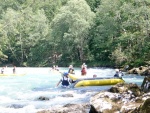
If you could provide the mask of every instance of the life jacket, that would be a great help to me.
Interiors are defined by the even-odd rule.
[[[63,76],[62,81],[62,85],[64,86],[68,86],[69,85],[69,81],[67,77],[66,80]]]
[[[113,76],[115,77],[119,77],[119,73],[117,73]]]

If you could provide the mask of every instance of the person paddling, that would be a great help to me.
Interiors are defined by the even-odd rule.
[[[68,74],[68,72],[65,72],[61,75],[63,75],[59,82],[58,82],[56,86],[57,88],[60,83],[61,83],[62,87],[68,87],[70,84]]]

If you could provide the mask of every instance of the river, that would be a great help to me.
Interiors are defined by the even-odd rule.
[[[105,86],[87,87],[73,88],[67,89],[63,89],[59,87],[55,87],[58,82],[61,78],[61,76],[59,73],[51,71],[51,69],[49,68],[41,68],[35,67],[37,68],[31,68],[17,67],[16,69],[16,73],[20,74],[24,74],[25,72],[25,75],[8,76],[0,76],[0,113],[35,113],[38,111],[45,110],[43,109],[48,109],[54,106],[61,106],[70,103],[82,103],[89,102],[90,97],[97,92],[110,88],[112,86]],[[115,74],[115,70],[114,69],[106,68],[88,68],[88,72],[87,76],[92,78],[93,74],[95,74],[99,77],[110,77],[114,75]],[[128,74],[123,76],[123,80],[124,79],[126,83],[135,83],[139,85],[140,86],[143,80],[143,77],[130,74]],[[67,72],[69,68],[65,67],[59,67],[60,72]],[[47,101],[42,101],[38,99],[41,96],[47,97],[50,99]],[[7,67],[6,72],[10,73],[12,72],[12,68],[11,67]],[[80,68],[75,68],[75,72],[76,74],[80,74]],[[65,95],[67,94],[71,94],[74,96],[72,97],[64,97],[61,95]]]

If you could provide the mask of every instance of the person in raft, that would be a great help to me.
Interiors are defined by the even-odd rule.
[[[114,76],[116,78],[122,78],[123,74],[119,69],[115,69],[116,72]]]
[[[87,66],[84,62],[81,67],[81,74],[82,76],[86,76],[87,72]]]
[[[58,86],[61,82],[62,87],[69,87],[70,83],[69,77],[68,76],[68,72],[64,72],[63,74],[62,72],[62,77],[58,83],[57,83],[56,87],[58,87]]]
[[[68,73],[73,74],[75,74],[74,69],[72,65],[70,65],[69,68]],[[75,83],[77,81],[70,79],[70,80],[71,83]]]
[[[73,74],[75,74],[74,69],[72,65],[69,65],[69,68],[68,73]]]

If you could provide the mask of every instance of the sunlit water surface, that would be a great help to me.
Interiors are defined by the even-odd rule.
[[[17,72],[16,73],[20,74],[24,74],[25,72],[25,75],[8,76],[0,76],[0,113],[35,113],[44,109],[48,109],[54,106],[61,106],[70,103],[82,103],[89,102],[90,97],[96,93],[102,90],[106,90],[112,86],[105,86],[87,87],[73,88],[67,89],[63,89],[60,87],[55,87],[59,80],[61,79],[61,75],[57,72],[53,71],[52,72],[50,68],[17,68]],[[111,77],[115,74],[115,70],[114,69],[104,68],[88,68],[88,73],[87,77],[92,77],[94,73],[95,74],[99,77]],[[129,75],[124,75],[123,79],[124,79],[126,83],[135,83],[139,85],[140,86],[143,80],[143,76]],[[41,97],[42,96],[47,97],[50,99],[47,101],[42,101],[37,98]],[[60,66],[59,70],[62,72],[67,72],[69,68],[61,68]],[[80,68],[75,68],[75,73],[79,75],[80,73]],[[10,73],[12,72],[12,68],[8,68],[4,71]],[[66,94],[71,94],[74,96],[72,97],[64,97],[62,96]]]

